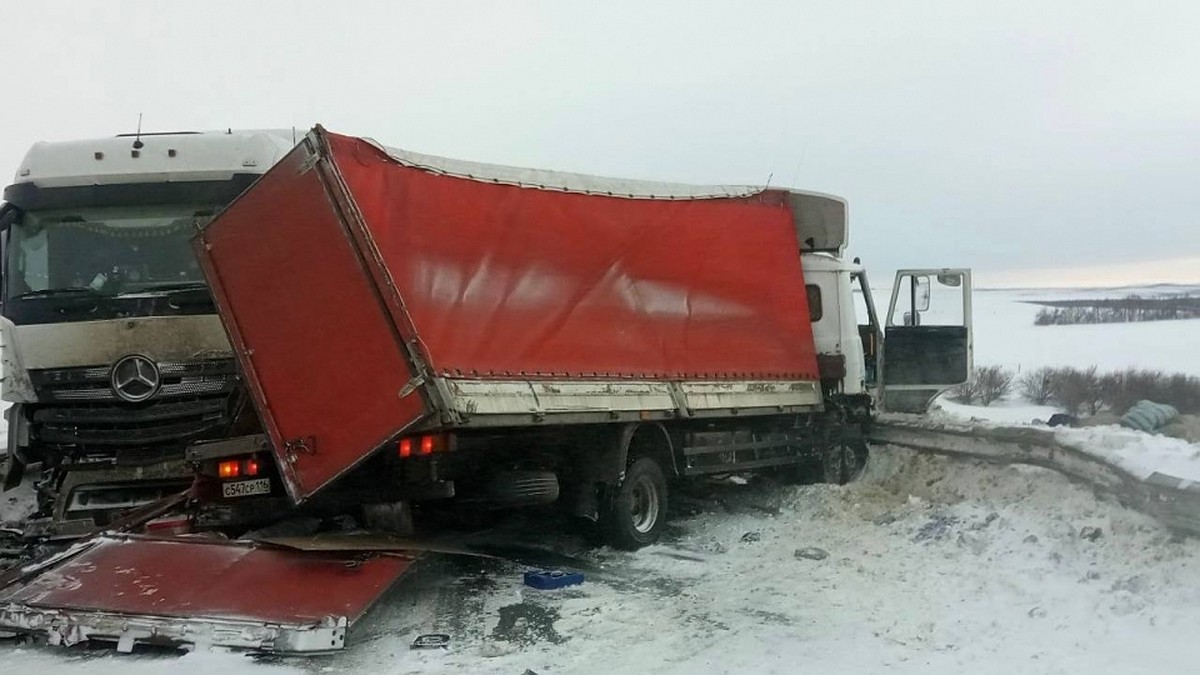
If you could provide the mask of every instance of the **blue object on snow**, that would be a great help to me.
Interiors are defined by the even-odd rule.
[[[528,586],[541,590],[550,590],[583,583],[584,574],[576,572],[566,572],[558,570],[539,570],[524,572],[524,583]]]

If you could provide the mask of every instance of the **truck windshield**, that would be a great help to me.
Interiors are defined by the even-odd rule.
[[[204,205],[161,205],[58,209],[24,212],[12,228],[7,254],[8,299],[50,297],[61,294],[86,293],[104,296],[114,296],[204,285],[204,280],[188,240],[194,233],[197,219],[211,216],[214,208]]]

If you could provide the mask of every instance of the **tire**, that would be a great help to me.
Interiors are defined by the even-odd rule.
[[[636,550],[657,541],[665,525],[668,502],[668,489],[664,474],[658,463],[650,457],[640,457],[628,466],[623,482],[613,490],[610,501],[601,516],[600,526],[604,541],[615,548],[626,550]]]
[[[823,454],[823,469],[825,482],[838,485],[843,485],[859,478],[865,469],[869,453],[866,442],[859,438],[841,438],[834,441]]]

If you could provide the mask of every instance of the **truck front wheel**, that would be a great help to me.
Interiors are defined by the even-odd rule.
[[[869,452],[866,442],[859,438],[842,438],[837,440],[826,449],[823,458],[823,465],[825,482],[838,485],[843,485],[857,479],[864,471],[868,460]]]
[[[614,491],[600,522],[606,542],[616,548],[634,550],[653,543],[658,539],[665,523],[668,501],[668,490],[663,471],[655,460],[649,457],[640,457],[629,465],[623,481]]]

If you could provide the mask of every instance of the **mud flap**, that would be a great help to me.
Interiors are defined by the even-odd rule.
[[[305,551],[247,542],[188,538],[159,538],[136,535],[105,534],[77,544],[59,556],[29,567],[0,590],[0,630],[44,637],[51,644],[70,645],[86,641],[112,642],[124,653],[141,644],[183,648],[212,646],[282,654],[309,654],[342,650],[348,631],[409,568],[415,557],[406,553]]]

